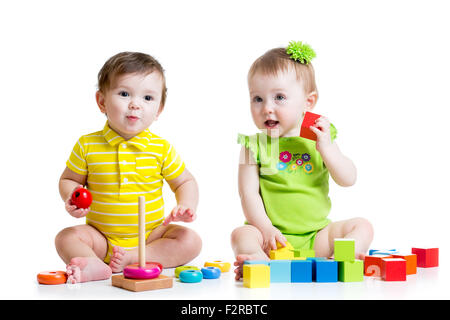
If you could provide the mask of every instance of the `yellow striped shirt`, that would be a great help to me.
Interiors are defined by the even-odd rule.
[[[179,176],[184,170],[185,164],[170,143],[164,139],[152,133],[147,129],[129,140],[125,140],[108,126],[107,122],[103,130],[82,136],[76,143],[66,164],[68,168],[76,173],[87,176],[87,187],[91,192],[93,199],[90,209],[85,221],[99,230],[110,240],[115,239],[114,243],[121,242],[126,249],[133,249],[123,244],[127,239],[138,237],[138,196],[145,195],[146,203],[146,234],[161,224],[164,218],[164,203],[162,195],[163,179],[170,180]],[[133,245],[137,243],[132,240]]]

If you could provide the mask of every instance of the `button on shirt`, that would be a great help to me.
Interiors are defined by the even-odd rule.
[[[170,143],[164,139],[152,133],[147,129],[129,140],[125,140],[108,126],[107,122],[103,130],[82,136],[76,143],[66,164],[69,169],[76,173],[87,176],[87,187],[91,192],[93,199],[90,211],[86,217],[86,222],[92,225],[109,237],[134,237],[138,235],[138,196],[145,195],[146,205],[146,231],[150,231],[162,223],[164,216],[164,203],[162,195],[163,179],[170,180],[179,176],[185,170],[185,164]]]

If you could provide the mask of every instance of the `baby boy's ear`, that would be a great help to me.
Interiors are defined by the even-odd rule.
[[[157,120],[159,116],[162,112],[164,108],[164,106],[165,105],[161,104],[156,115],[155,121],[156,120]]]
[[[96,93],[96,101],[99,108],[102,113],[106,113],[106,109],[104,103],[105,100],[104,97],[103,93],[99,90]]]

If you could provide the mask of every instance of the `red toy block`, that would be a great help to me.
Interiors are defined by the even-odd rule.
[[[386,281],[406,281],[406,260],[398,258],[385,258],[383,259],[382,260],[382,279]]]
[[[433,267],[437,267],[439,264],[439,248],[412,248],[412,253],[417,255],[417,267],[426,268]]]
[[[318,139],[317,138],[316,134],[312,131],[311,131],[309,127],[314,125],[315,124],[315,120],[321,117],[321,115],[315,114],[310,112],[306,112],[303,121],[301,125],[300,136],[301,137],[316,141]]]
[[[391,256],[395,258],[400,258],[406,260],[406,273],[407,275],[416,274],[417,272],[417,255],[415,254],[397,254]]]
[[[381,277],[381,272],[383,265],[382,259],[385,258],[389,258],[393,256],[389,256],[382,254],[376,254],[369,256],[365,256],[364,261],[364,275],[366,276],[370,276]]]

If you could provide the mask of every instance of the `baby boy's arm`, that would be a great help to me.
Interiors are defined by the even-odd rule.
[[[248,223],[256,227],[262,233],[264,240],[264,248],[268,248],[277,249],[276,240],[284,245],[286,240],[279,230],[273,226],[265,210],[264,204],[259,191],[259,167],[256,163],[252,163],[253,155],[251,154],[252,150],[247,149],[243,146],[241,149],[238,176],[238,185],[239,193],[244,214]]]
[[[59,185],[59,190],[61,198],[65,201],[70,197],[73,191],[76,187],[80,185],[84,186],[86,182],[86,177],[85,175],[81,175],[74,172],[67,167],[66,167],[60,178]]]
[[[316,133],[317,137],[316,147],[320,154],[331,176],[336,183],[341,186],[352,186],[356,181],[357,172],[354,163],[341,152],[336,142],[337,141],[331,141],[330,132],[330,122],[326,117],[322,117],[317,120],[315,125],[309,128]]]
[[[166,225],[173,221],[179,221],[190,222],[195,220],[199,196],[198,186],[196,180],[186,168],[176,179],[166,180],[169,185],[171,189],[175,194],[175,197],[177,201],[177,206],[172,210],[170,215],[164,220],[163,224]]]

